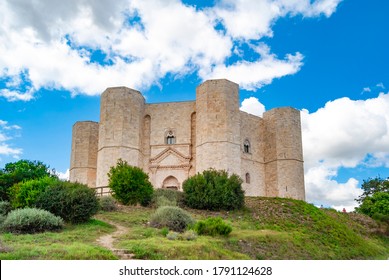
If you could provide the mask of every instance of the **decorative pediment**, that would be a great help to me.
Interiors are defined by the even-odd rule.
[[[190,167],[190,161],[191,157],[190,156],[186,156],[181,153],[175,149],[171,147],[164,149],[161,153],[150,159],[151,166],[149,167],[154,168],[186,168]]]

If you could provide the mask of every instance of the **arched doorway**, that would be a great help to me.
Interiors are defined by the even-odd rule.
[[[162,188],[176,190],[178,190],[180,186],[178,180],[173,176],[168,176],[163,182]]]

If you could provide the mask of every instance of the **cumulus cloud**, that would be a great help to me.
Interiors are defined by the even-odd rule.
[[[261,117],[265,111],[265,106],[255,97],[251,97],[244,99],[242,102],[240,109],[241,110],[248,113]]]
[[[68,168],[65,172],[56,172],[56,175],[60,178],[58,179],[65,180],[69,180],[69,176],[70,172]]]
[[[20,126],[16,125],[11,125],[7,123],[9,122],[2,120],[0,120],[0,156],[13,156],[11,157],[18,158],[22,153],[22,149],[18,148],[14,148],[10,146],[9,141],[13,139],[13,132],[16,130],[20,130],[21,128]]]
[[[260,58],[254,62],[244,61],[240,61],[232,65],[218,65],[209,73],[207,73],[204,77],[209,77],[216,79],[226,78],[232,80],[240,85],[241,88],[248,90],[255,90],[267,84],[270,84],[274,79],[293,74],[299,71],[302,65],[303,56],[299,53],[293,55],[289,54],[283,59],[278,59],[275,55],[270,53],[268,46],[260,45],[254,49],[256,53],[260,54]]]
[[[302,131],[306,174],[305,178],[307,195],[307,200],[320,204],[330,205],[338,208],[343,207],[350,209],[356,206],[354,201],[361,193],[356,179],[351,178],[345,183],[338,183],[335,179],[340,168],[353,168],[359,166],[389,166],[389,94],[381,93],[378,97],[365,100],[351,100],[347,98],[342,98],[331,101],[315,112],[310,113],[306,110],[302,110]]]
[[[273,79],[296,73],[301,68],[303,56],[299,53],[289,54],[279,60],[263,43],[253,48],[259,58],[252,60],[242,56],[236,63],[229,65],[227,60],[238,53],[243,54],[241,43],[272,35],[272,25],[280,17],[300,14],[307,17],[324,15],[330,16],[336,9],[340,0],[294,0],[290,1],[276,0],[225,0],[217,1],[214,6],[200,9],[184,4],[178,0],[127,0],[109,1],[76,0],[62,1],[58,0],[16,1],[6,0],[0,2],[0,53],[0,81],[6,81],[4,87],[0,89],[0,96],[10,101],[28,101],[33,99],[35,92],[43,88],[50,89],[64,89],[76,94],[96,95],[101,93],[106,87],[123,85],[143,90],[158,82],[168,74],[176,78],[195,73],[203,79],[219,77],[228,78],[241,84],[243,88],[253,90],[270,83]],[[93,57],[98,52],[103,60],[97,60]]]

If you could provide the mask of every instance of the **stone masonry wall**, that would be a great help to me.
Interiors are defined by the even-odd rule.
[[[73,127],[73,132],[71,152],[70,177],[69,179],[74,182],[79,182],[87,184],[87,185],[95,188],[96,184],[97,156],[98,145],[99,129],[99,125],[97,122],[85,121],[75,123]]]
[[[147,104],[140,92],[124,87],[109,88],[101,95],[101,106],[100,123],[90,122],[77,122],[73,128],[70,180],[88,184],[91,187],[106,187],[108,183],[108,172],[111,166],[115,166],[119,158],[126,160],[129,164],[143,168],[155,188],[165,187],[169,188],[176,187],[181,191],[183,181],[194,174],[210,168],[227,170],[230,174],[234,173],[241,176],[246,196],[278,196],[305,199],[303,160],[301,133],[300,112],[292,108],[278,108],[265,112],[262,118],[239,111],[239,89],[237,84],[224,79],[206,81],[196,88],[196,101]],[[250,146],[249,153],[243,149],[245,140],[249,140]],[[167,143],[167,136],[170,132],[174,137],[174,143]]]
[[[141,135],[140,130],[143,125],[143,121],[145,101],[140,92],[124,87],[117,87],[115,88],[109,88],[101,95],[101,107],[100,120],[98,158],[97,163],[97,187],[103,187],[108,185],[108,178],[107,174],[111,166],[115,166],[119,157],[132,165],[143,168],[143,161],[142,154],[140,150],[141,146]]]
[[[240,122],[238,85],[227,80],[209,80],[197,87],[196,94],[196,171],[199,172],[210,168],[227,170],[230,173],[240,174],[241,170]]]

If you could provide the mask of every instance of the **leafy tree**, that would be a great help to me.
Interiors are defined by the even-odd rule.
[[[356,207],[356,212],[362,213],[367,215],[376,219],[389,221],[389,181],[378,177],[374,179],[364,180],[362,185],[363,193],[357,200],[361,204],[357,209]]]
[[[50,170],[48,166],[43,163],[39,161],[21,160],[11,163],[7,163],[3,169],[0,169],[0,200],[9,200],[9,188],[18,183],[21,182],[33,179],[37,179],[45,177],[56,177],[53,170]]]
[[[359,202],[359,203],[363,203],[364,199],[371,196],[375,193],[380,192],[384,192],[388,193],[389,191],[389,180],[380,178],[381,177],[377,177],[373,179],[369,178],[368,180],[364,180],[362,185],[361,187],[363,191],[363,194],[357,199],[355,200]]]
[[[116,166],[110,168],[108,175],[109,179],[109,186],[113,193],[113,197],[117,199],[120,202],[126,205],[134,205],[138,203],[146,207],[150,202],[152,198],[153,192],[153,187],[149,180],[148,175],[141,169],[137,167],[131,166],[125,161],[119,159]]]
[[[242,180],[236,173],[229,176],[227,172],[223,170],[218,170],[210,169],[189,178],[183,183],[183,188],[185,195],[185,204],[191,208],[211,210],[230,210],[243,208],[244,203],[244,192],[242,189]]]

